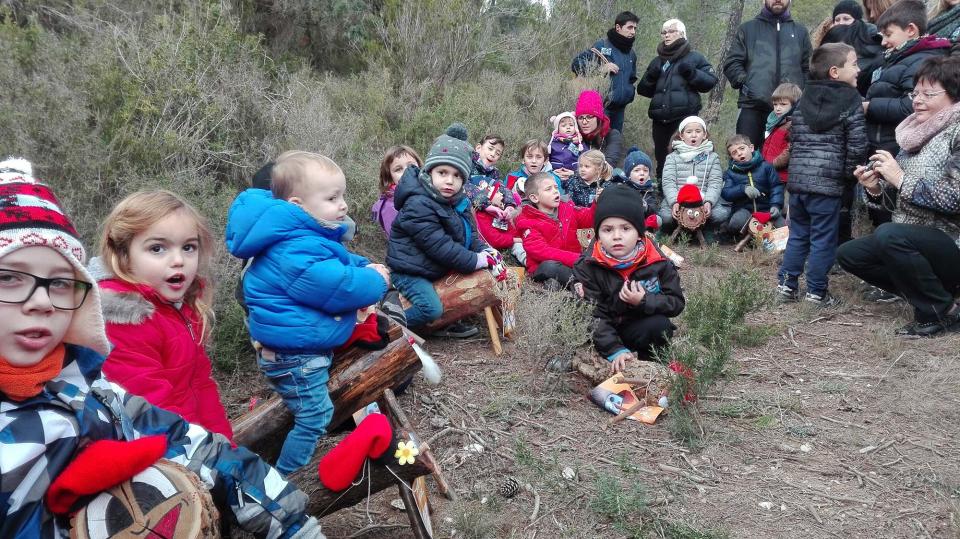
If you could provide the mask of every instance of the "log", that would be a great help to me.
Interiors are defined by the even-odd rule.
[[[385,389],[397,387],[420,370],[421,364],[416,354],[405,339],[393,340],[385,349],[379,351],[349,350],[343,355],[335,357],[330,373],[328,387],[334,406],[334,414],[328,429],[332,430],[351,417],[354,412],[379,399]],[[269,460],[275,458],[293,422],[293,417],[278,396],[274,396],[253,410],[232,421],[235,443],[245,446]]]
[[[494,289],[496,282],[490,271],[483,269],[470,274],[450,274],[433,283],[435,289],[443,306],[443,313],[441,317],[426,326],[427,330],[435,330],[449,325],[466,317],[480,313],[486,308],[499,305],[500,301],[496,295]],[[402,305],[406,308],[411,304],[401,296]]]

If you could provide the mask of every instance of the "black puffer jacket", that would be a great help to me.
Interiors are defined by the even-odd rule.
[[[929,58],[948,54],[950,47],[949,40],[926,35],[911,46],[907,45],[904,50],[892,53],[884,62],[883,66],[874,71],[873,80],[864,98],[870,103],[866,114],[868,138],[872,148],[884,149],[896,155],[899,149],[895,139],[895,129],[907,116],[913,112],[912,101],[907,94],[914,89],[914,77],[923,61]]]
[[[398,214],[392,226],[386,262],[393,271],[435,280],[450,272],[471,273],[476,270],[477,256],[486,246],[479,236],[469,200],[462,191],[448,201],[433,188],[428,174],[422,173],[416,166],[410,166],[405,171],[396,189],[394,201]]]
[[[674,62],[666,62],[658,55],[650,63],[643,77],[637,85],[637,94],[651,98],[648,114],[651,119],[664,123],[680,120],[688,116],[697,115],[702,107],[700,93],[708,92],[715,86],[718,80],[713,67],[700,52],[691,51]]]
[[[624,284],[624,277],[617,271],[597,261],[592,255],[594,247],[593,242],[574,265],[574,279],[583,285],[585,297],[595,304],[593,315],[593,339],[596,350],[606,358],[625,347],[617,331],[629,320],[647,317],[653,315],[661,315],[672,318],[679,315],[686,306],[679,275],[672,262],[664,256],[651,242],[647,241],[649,248],[656,251],[647,255],[653,261],[642,264],[629,275],[629,280],[641,282],[648,293],[638,307],[625,303],[618,296]]]
[[[801,24],[792,20],[788,11],[776,18],[764,9],[757,17],[741,25],[723,67],[723,71],[733,88],[740,90],[738,107],[767,111],[771,110],[770,99],[774,89],[781,83],[792,82],[803,88],[809,68],[809,61],[812,49],[807,29]]]
[[[807,193],[841,197],[845,185],[851,181],[853,169],[867,158],[867,143],[861,97],[856,88],[843,82],[831,80],[809,81],[793,116],[791,134],[791,152],[789,164],[789,189],[791,193]]]
[[[872,79],[872,73],[884,63],[883,50],[877,27],[861,20],[855,20],[851,25],[836,25],[828,31],[822,40],[821,44],[836,43],[845,43],[853,46],[857,54],[860,71],[857,81],[857,87],[861,95],[866,95]]]

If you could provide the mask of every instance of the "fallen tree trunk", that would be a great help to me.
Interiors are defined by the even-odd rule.
[[[481,313],[487,307],[498,305],[500,301],[497,297],[494,289],[496,281],[490,271],[483,269],[470,274],[450,274],[432,283],[443,305],[443,313],[441,317],[426,326],[428,330],[442,328],[469,316]],[[405,298],[401,298],[404,308],[410,306]]]
[[[354,412],[379,399],[385,389],[397,387],[420,370],[421,364],[415,352],[405,339],[393,340],[384,350],[372,351],[350,349],[342,356],[336,357],[331,368],[328,389],[334,405],[334,415],[328,427],[329,432],[351,417]],[[247,447],[270,461],[278,454],[284,440],[293,423],[293,417],[278,396],[274,396],[258,407],[233,421],[234,443]]]

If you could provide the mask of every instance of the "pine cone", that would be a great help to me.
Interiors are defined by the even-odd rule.
[[[521,488],[520,482],[514,476],[507,476],[501,483],[498,488],[498,493],[504,498],[508,499],[513,497],[518,494]]]

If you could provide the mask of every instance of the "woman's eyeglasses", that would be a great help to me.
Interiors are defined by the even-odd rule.
[[[946,92],[946,90],[940,90],[942,91],[930,92],[931,91],[922,92],[912,91],[906,95],[912,100],[916,100],[927,101],[936,97],[937,96]]]
[[[590,121],[591,120],[596,119],[596,116],[592,115],[581,115],[576,117],[577,121],[582,122]]]
[[[0,273],[0,303],[15,304],[22,304],[27,302],[34,294],[38,288],[43,288],[46,292],[53,307],[62,310],[75,310],[81,307],[93,285],[88,282],[65,278],[46,278],[37,276],[24,272],[2,269]]]
[[[667,30],[662,30],[660,33],[661,36],[666,36],[666,35],[678,33],[678,29],[671,29]]]

